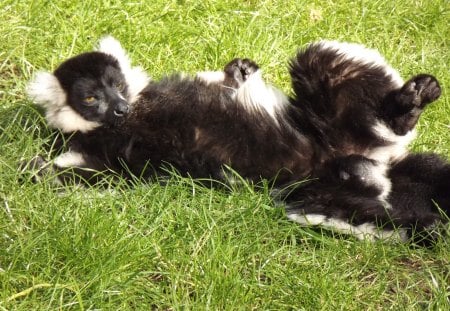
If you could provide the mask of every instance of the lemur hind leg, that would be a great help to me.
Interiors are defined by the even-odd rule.
[[[448,193],[448,186],[450,179],[450,165],[444,160],[433,154],[419,154],[409,156],[394,166],[389,172],[388,176],[384,176],[377,162],[357,155],[353,155],[334,159],[329,162],[316,180],[312,180],[307,184],[296,189],[289,190],[284,200],[287,205],[286,211],[289,219],[307,225],[315,225],[331,228],[340,232],[352,234],[359,238],[372,239],[394,237],[404,241],[411,239],[414,243],[425,246],[432,245],[438,236],[438,230],[439,224],[448,223],[450,197]],[[389,191],[386,196],[385,190],[386,186]],[[441,211],[434,205],[439,204]]]
[[[255,73],[259,70],[259,66],[253,61],[249,59],[245,58],[236,58],[226,64],[223,71],[213,71],[197,72],[196,77],[204,81],[208,84],[217,84],[234,89],[238,89],[251,75]]]
[[[421,114],[426,106],[439,98],[441,94],[441,89],[439,83],[435,77],[427,74],[420,74],[412,78],[405,83],[402,88],[391,93],[386,97],[385,106],[385,112],[390,120],[391,126],[397,135],[403,135],[414,128]]]
[[[426,105],[436,100],[440,96],[441,92],[440,86],[437,80],[433,76],[426,74],[421,74],[412,78],[408,81],[405,84],[400,90],[396,97],[397,102],[406,106],[412,106],[423,109]]]
[[[224,67],[225,77],[224,84],[231,87],[238,88],[246,81],[247,81],[250,76],[259,70],[259,66],[253,61],[249,59],[245,58],[243,59],[239,58],[235,58]]]

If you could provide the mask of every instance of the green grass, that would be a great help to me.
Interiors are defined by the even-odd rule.
[[[288,59],[305,43],[323,38],[360,42],[380,50],[405,79],[419,72],[433,73],[442,82],[443,96],[425,112],[419,123],[420,135],[411,148],[417,151],[434,151],[450,157],[450,107],[447,87],[450,82],[449,26],[450,6],[447,0],[421,1],[409,0],[387,1],[204,1],[149,1],[144,5],[122,1],[3,1],[0,8],[0,310],[134,310],[163,309],[222,310],[249,309],[280,310],[284,309],[317,310],[447,310],[450,303],[450,237],[446,236],[432,249],[413,248],[406,245],[384,242],[371,243],[301,227],[288,221],[266,193],[257,193],[247,186],[229,193],[198,187],[189,180],[174,178],[165,186],[140,184],[133,187],[119,186],[110,191],[69,187],[63,192],[55,190],[50,183],[19,182],[18,162],[38,154],[46,154],[45,144],[51,143],[53,135],[26,96],[23,88],[36,70],[49,70],[68,57],[90,49],[101,36],[110,33],[121,41],[135,62],[141,65],[156,79],[171,71],[193,72],[220,68],[235,56],[251,57],[261,64],[267,79],[288,92],[290,88],[286,67]]]

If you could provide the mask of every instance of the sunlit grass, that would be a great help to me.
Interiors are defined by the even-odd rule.
[[[419,123],[420,136],[411,148],[418,151],[435,151],[450,157],[450,104],[446,88],[449,83],[449,6],[447,1],[179,1],[130,2],[116,1],[3,1],[0,7],[0,310],[94,309],[111,310],[168,309],[217,310],[253,309],[354,310],[415,310],[419,309],[446,310],[449,304],[450,237],[443,237],[433,249],[423,249],[387,242],[372,243],[301,227],[286,220],[284,213],[266,193],[254,191],[251,186],[238,188],[230,192],[200,187],[188,179],[174,178],[163,186],[155,184],[120,185],[111,190],[69,187],[61,191],[49,183],[34,184],[25,178],[19,182],[19,162],[39,154],[48,155],[45,145],[51,145],[53,135],[38,112],[25,97],[24,85],[37,70],[50,70],[67,57],[90,49],[102,35],[111,34],[122,42],[136,64],[140,64],[156,79],[172,71],[193,72],[220,68],[235,56],[254,58],[262,67],[266,78],[287,92],[291,90],[286,67],[289,59],[297,49],[308,42],[324,38],[359,42],[380,50],[405,79],[422,71],[437,76],[443,88],[443,96],[426,111]]]

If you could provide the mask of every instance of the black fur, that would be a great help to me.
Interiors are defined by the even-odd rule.
[[[438,213],[438,206],[443,214],[450,215],[450,165],[447,161],[435,154],[429,154],[411,154],[407,157],[393,166],[389,171],[388,177],[392,180],[393,186],[389,199],[394,206],[403,206],[403,209],[408,210],[412,212],[416,211],[420,212],[424,211]]]
[[[371,175],[377,172],[376,162],[359,155],[354,155],[332,159],[323,166],[317,178],[299,186],[299,190],[286,188],[282,199],[288,206],[288,215],[307,216],[313,214],[323,215],[329,220],[342,220],[356,227],[364,224],[373,223],[384,230],[405,229],[408,237],[422,244],[429,244],[434,239],[433,230],[441,223],[446,223],[450,214],[450,194],[449,190],[450,172],[450,164],[440,157],[434,154],[410,154],[390,168],[387,175],[392,184],[392,188],[385,200],[379,198],[384,188]]]

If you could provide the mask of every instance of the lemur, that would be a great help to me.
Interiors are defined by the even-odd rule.
[[[52,73],[42,72],[30,83],[28,91],[32,99],[45,109],[48,123],[68,136],[66,152],[57,156],[50,164],[38,157],[34,164],[58,174],[58,181],[65,182],[76,177],[88,183],[97,182],[98,172],[112,172],[126,178],[137,177],[147,179],[163,174],[169,165],[182,175],[228,181],[228,167],[248,181],[257,182],[263,179],[270,180],[275,187],[293,184],[306,178],[324,177],[323,170],[336,159],[343,159],[357,155],[374,162],[373,168],[384,180],[374,198],[382,214],[392,207],[389,200],[394,180],[388,177],[395,167],[409,160],[407,146],[415,137],[415,125],[424,108],[440,96],[440,85],[432,75],[422,74],[413,77],[405,83],[377,52],[356,44],[322,41],[308,45],[289,63],[294,95],[288,96],[263,81],[260,66],[248,59],[235,59],[226,65],[222,72],[205,72],[192,76],[174,74],[157,81],[150,80],[141,68],[133,67],[121,45],[114,38],[106,37],[100,43],[97,51],[84,53],[66,60]],[[354,207],[362,212],[351,216],[337,215],[338,219],[352,226],[368,223],[376,227],[378,216],[361,204]],[[299,201],[292,194],[285,199],[290,202],[289,217],[297,221],[317,213],[296,205]],[[304,193],[301,187],[293,191],[302,197]],[[393,217],[392,224],[406,225]],[[421,220],[414,219],[408,222],[410,226]],[[365,214],[363,220],[357,219],[361,213]],[[351,195],[358,196],[359,189]]]

